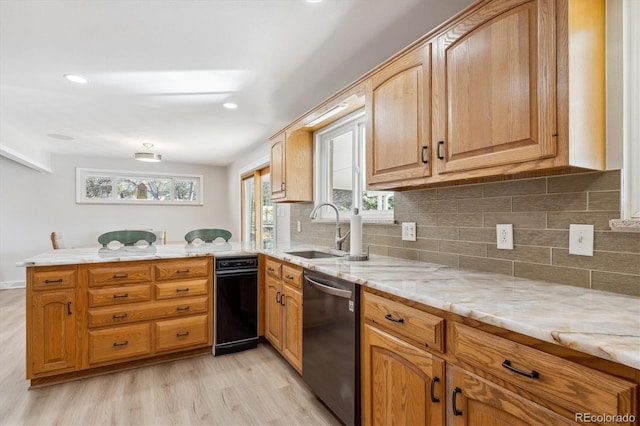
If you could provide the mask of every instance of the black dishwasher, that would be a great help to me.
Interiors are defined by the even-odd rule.
[[[215,262],[214,331],[215,344],[214,349],[214,355],[221,355],[257,347],[258,337],[258,286],[257,281],[258,261],[257,256],[242,256],[238,257],[217,258]]]
[[[311,389],[332,411],[346,425],[360,425],[360,385],[359,362],[360,352],[359,313],[360,297],[358,285],[329,275],[304,269],[303,305],[303,365],[302,372],[303,380]]]

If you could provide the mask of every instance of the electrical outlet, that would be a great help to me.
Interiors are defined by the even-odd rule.
[[[569,254],[588,256],[593,256],[594,229],[594,225],[570,224],[569,233]]]
[[[416,223],[414,222],[402,222],[402,240],[405,241],[416,241],[417,238],[416,233]]]
[[[498,249],[513,250],[513,224],[496,224],[497,247]]]

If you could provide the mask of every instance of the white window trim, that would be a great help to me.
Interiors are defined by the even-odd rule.
[[[359,133],[365,125],[365,112],[364,109],[340,119],[321,129],[314,132],[314,200],[316,205],[329,200],[328,187],[325,182],[331,182],[331,177],[324,161],[328,157],[327,146],[321,143],[324,136],[340,132],[343,128],[356,122],[356,131]],[[372,223],[383,224],[394,223],[394,211],[364,211],[360,209],[360,213],[363,219],[363,223]],[[326,222],[335,222],[335,212],[328,207],[324,207],[318,212],[317,221]],[[356,193],[361,193],[363,188],[363,184],[359,170],[354,170],[354,175],[353,188]],[[340,222],[349,222],[352,216],[352,212],[340,212]],[[352,158],[357,158],[362,155],[360,146],[354,143],[352,154]],[[359,204],[354,203],[354,206],[359,206]]]
[[[118,204],[141,205],[170,205],[183,206],[204,205],[204,179],[203,175],[178,174],[174,173],[158,173],[117,170],[94,169],[82,168],[76,168],[76,203],[81,204]],[[141,200],[121,199],[117,198],[117,192],[114,188],[111,198],[101,199],[92,199],[85,196],[86,192],[85,183],[88,176],[121,177],[142,177],[146,178],[151,177],[161,179],[172,179],[177,178],[197,180],[199,187],[196,196],[198,200],[192,201],[166,200]],[[173,198],[173,185],[171,185],[171,195]]]

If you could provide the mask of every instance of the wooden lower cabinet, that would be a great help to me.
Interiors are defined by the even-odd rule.
[[[445,365],[444,361],[420,349],[366,323],[363,327],[363,349],[361,370],[362,378],[362,424],[367,425],[439,425],[444,424],[445,409],[444,382]]]
[[[151,328],[150,324],[139,324],[112,328],[89,332],[89,363],[92,365],[115,361],[150,354],[152,349],[151,342]]]
[[[302,306],[302,292],[285,284],[283,290],[282,302],[283,308],[283,325],[284,327],[282,351],[284,356],[294,367],[297,371],[302,371],[302,333],[303,329]]]

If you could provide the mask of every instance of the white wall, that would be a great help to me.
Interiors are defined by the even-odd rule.
[[[71,247],[97,243],[97,236],[106,231],[129,228],[150,228],[167,231],[167,241],[184,241],[184,234],[192,229],[209,227],[222,228],[232,230],[234,240],[239,240],[240,234],[233,231],[238,219],[231,217],[232,210],[228,208],[228,199],[236,199],[237,195],[230,196],[227,181],[227,167],[219,167],[162,162],[158,164],[142,163],[132,160],[62,156],[53,155],[52,160],[52,173],[39,172],[0,156],[0,288],[4,283],[24,280],[25,269],[16,267],[15,263],[29,257],[51,250],[50,233],[54,231],[62,233],[66,246]],[[153,171],[204,175],[204,206],[162,206],[75,204],[75,167],[149,172]]]

